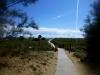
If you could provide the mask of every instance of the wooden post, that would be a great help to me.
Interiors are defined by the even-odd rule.
[[[71,44],[69,44],[69,54],[71,51]]]

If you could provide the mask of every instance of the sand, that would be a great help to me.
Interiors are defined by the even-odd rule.
[[[10,56],[6,56],[0,57],[0,75],[55,75],[56,68],[57,58],[57,52],[50,51],[46,51],[44,52],[31,52],[30,54],[17,56],[12,56],[14,57]]]
[[[92,74],[88,67],[89,66],[87,66],[81,62],[79,58],[77,58],[73,55],[74,53],[75,52],[68,53],[70,52],[66,51],[67,56],[70,58],[77,69],[80,75],[95,75],[93,74]]]

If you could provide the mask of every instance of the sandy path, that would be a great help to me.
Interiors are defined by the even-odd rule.
[[[79,75],[75,67],[72,62],[67,56],[65,53],[64,49],[58,48],[58,60],[56,74],[54,75]]]

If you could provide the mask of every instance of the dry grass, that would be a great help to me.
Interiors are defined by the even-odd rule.
[[[5,40],[0,40],[0,75],[53,75],[55,74],[56,60],[57,60],[56,55],[57,57],[57,51],[56,53],[52,47],[51,49],[50,43],[49,45],[47,41],[49,40],[44,40],[28,39],[22,39],[24,40],[14,39],[9,40],[3,39]]]
[[[31,51],[30,53],[26,55],[14,56],[15,57],[10,56],[6,56],[0,57],[0,75],[54,75],[55,73],[56,60],[57,52],[51,51],[38,52],[36,51]]]

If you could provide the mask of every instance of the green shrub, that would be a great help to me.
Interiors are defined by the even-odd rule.
[[[12,39],[14,40],[4,40],[0,41],[0,55],[3,55],[12,54],[12,56],[16,55],[15,56],[19,54],[25,54],[26,52],[26,54],[31,51],[54,51],[53,47],[52,49],[49,43],[48,44],[47,40],[42,40],[38,41],[31,39],[26,39],[22,40],[16,39]]]
[[[81,62],[82,61],[86,58],[87,54],[84,50],[76,50],[74,54],[74,56],[77,56],[75,57],[80,58]]]

